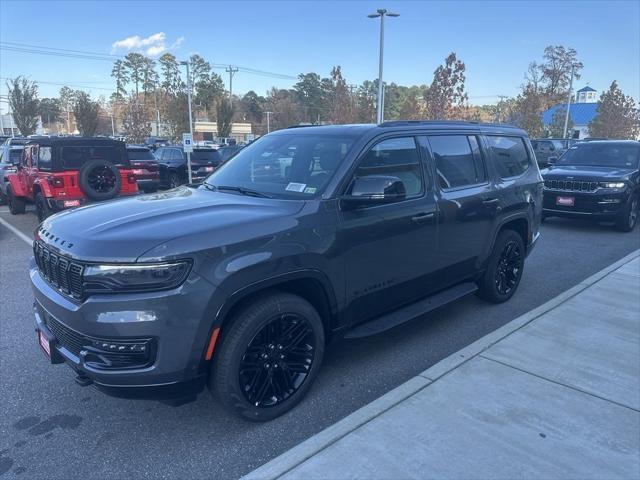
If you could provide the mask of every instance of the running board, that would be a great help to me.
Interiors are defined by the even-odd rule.
[[[478,289],[477,284],[470,282],[460,284],[448,289],[382,316],[366,322],[357,326],[350,330],[345,334],[344,338],[352,339],[366,337],[380,333],[395,327],[473,293]]]

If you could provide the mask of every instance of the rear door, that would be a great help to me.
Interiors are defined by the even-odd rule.
[[[483,253],[491,234],[496,215],[500,208],[500,200],[495,194],[495,185],[489,174],[486,163],[486,154],[482,151],[479,134],[454,133],[452,134],[436,134],[420,137],[420,141],[429,155],[435,183],[439,215],[438,250],[438,268],[441,272],[440,279],[449,286],[475,275],[477,271],[479,259]]]

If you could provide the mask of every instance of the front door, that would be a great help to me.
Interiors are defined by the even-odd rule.
[[[437,249],[437,208],[432,189],[425,180],[425,173],[414,136],[382,139],[370,148],[360,159],[346,193],[348,193],[354,178],[370,175],[383,175],[399,177],[402,181],[406,192],[405,199],[394,203],[370,206],[347,210],[340,208],[338,233],[343,255],[345,272],[346,298],[349,308],[349,318],[352,324],[369,319],[426,295],[432,287]]]

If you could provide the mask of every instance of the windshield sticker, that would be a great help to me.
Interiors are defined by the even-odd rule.
[[[304,193],[307,193],[312,194],[316,192],[316,187],[308,187],[304,189]]]
[[[299,183],[295,183],[291,182],[287,186],[285,190],[288,191],[298,192],[301,193],[305,191],[306,185],[306,184]]]

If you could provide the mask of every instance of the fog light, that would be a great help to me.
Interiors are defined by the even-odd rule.
[[[148,348],[148,342],[131,343],[106,341],[104,340],[94,340],[93,345],[98,349],[106,352],[127,353],[145,353]]]

